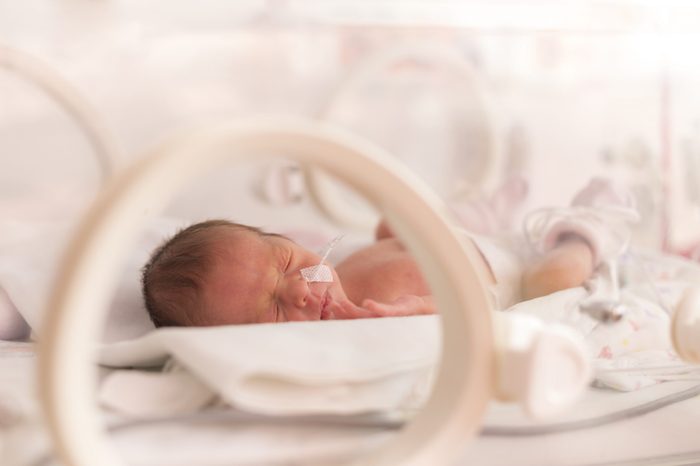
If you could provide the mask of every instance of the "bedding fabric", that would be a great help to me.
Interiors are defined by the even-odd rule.
[[[4,232],[0,239],[0,295],[4,292],[9,303],[0,302],[0,306],[7,304],[4,309],[16,308],[35,333],[40,334],[42,316],[61,257],[75,228],[74,224],[67,221],[33,222],[10,220],[2,220],[0,224],[0,231]],[[152,331],[154,327],[147,314],[141,298],[140,270],[154,248],[163,240],[185,224],[184,220],[168,218],[157,218],[150,221],[138,237],[131,254],[125,259],[122,270],[108,314],[102,341],[111,342],[133,339]]]

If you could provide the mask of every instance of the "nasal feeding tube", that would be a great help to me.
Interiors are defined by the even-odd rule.
[[[301,269],[300,272],[303,278],[309,283],[316,282],[333,282],[333,276],[330,268],[323,264],[332,250],[344,236],[344,235],[337,236],[326,245],[322,253],[322,257],[319,264]]]

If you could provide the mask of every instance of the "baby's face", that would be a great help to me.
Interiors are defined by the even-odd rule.
[[[205,315],[193,319],[194,325],[219,325],[328,319],[332,317],[334,308],[347,299],[334,269],[330,267],[334,281],[309,283],[302,277],[300,270],[320,263],[321,258],[286,238],[273,235],[262,235],[246,230],[231,229],[222,234],[216,253],[218,258],[212,271],[205,279],[204,294],[206,305]]]

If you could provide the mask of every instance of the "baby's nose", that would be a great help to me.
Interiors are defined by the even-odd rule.
[[[284,301],[288,304],[300,308],[302,308],[306,306],[310,290],[306,281],[298,274],[291,274],[285,277],[284,284],[284,289],[281,294]]]

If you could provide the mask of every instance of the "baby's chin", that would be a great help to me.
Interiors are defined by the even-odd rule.
[[[320,320],[333,320],[338,318],[343,315],[343,307],[340,302],[339,302],[333,300],[328,302],[326,306],[321,312]]]

